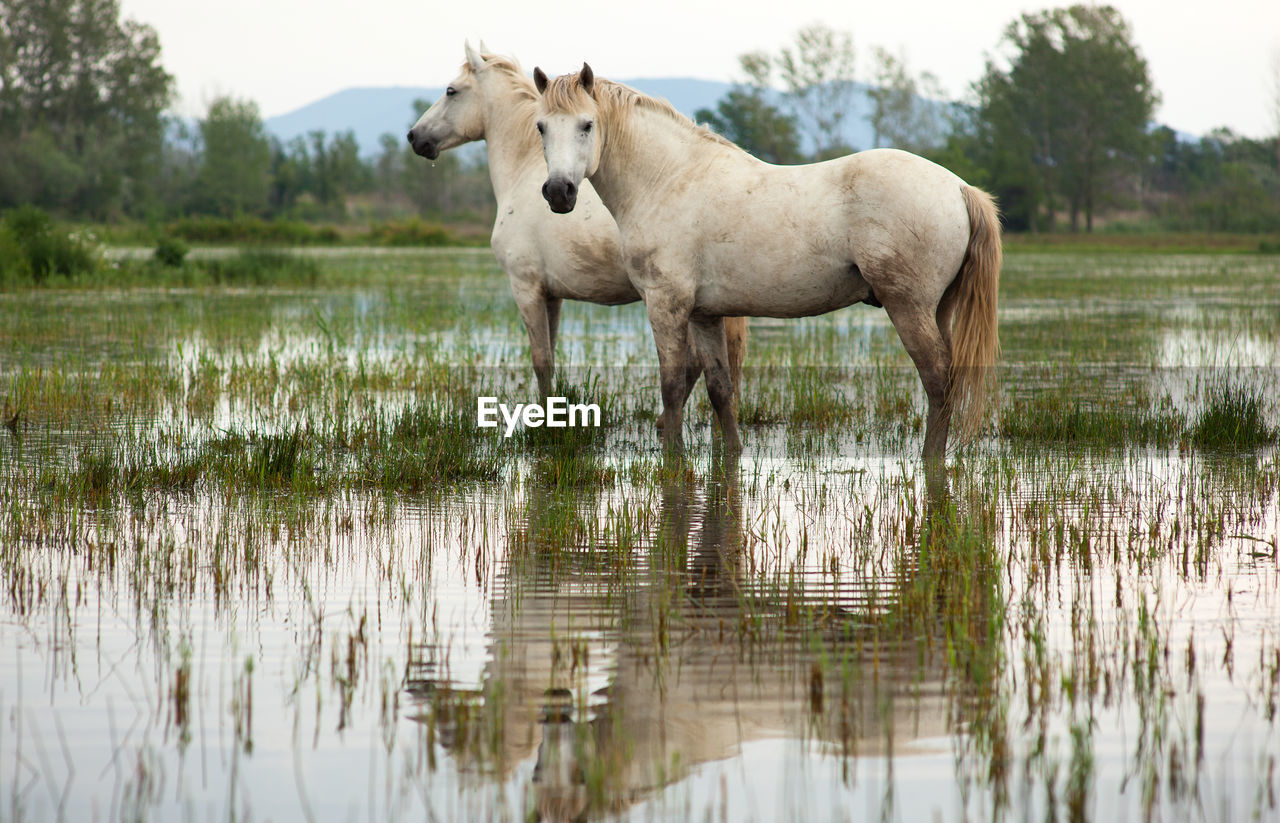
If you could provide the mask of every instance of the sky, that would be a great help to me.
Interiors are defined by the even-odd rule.
[[[861,80],[867,79],[873,45],[905,53],[913,71],[933,71],[950,97],[965,100],[989,58],[999,56],[1002,31],[1019,15],[1055,5],[1004,0],[788,0],[784,2],[677,0],[590,3],[549,0],[364,0],[360,3],[304,0],[121,0],[122,16],[154,26],[161,40],[163,66],[176,77],[179,114],[199,116],[213,99],[224,94],[257,102],[264,117],[284,114],[344,88],[359,86],[442,86],[455,76],[463,58],[463,40],[483,40],[492,51],[517,57],[528,72],[537,64],[552,75],[574,70],[587,60],[599,76],[616,78],[687,77],[727,81],[741,80],[737,56],[748,51],[778,52],[802,26],[818,21],[853,34]],[[1146,60],[1161,100],[1155,119],[1180,131],[1199,135],[1221,125],[1253,138],[1278,131],[1276,75],[1280,72],[1280,2],[1273,0],[1115,0]]]

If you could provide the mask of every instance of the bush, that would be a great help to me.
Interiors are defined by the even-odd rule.
[[[190,247],[180,238],[169,236],[164,236],[157,243],[154,254],[156,261],[165,266],[175,268],[182,266]]]
[[[0,282],[21,281],[39,283],[54,275],[73,277],[95,273],[101,267],[100,258],[93,237],[85,233],[70,233],[56,225],[47,213],[35,206],[22,206],[6,211],[0,218]]]
[[[417,218],[411,218],[407,220],[393,220],[372,226],[367,236],[369,242],[377,245],[398,246],[439,246],[454,245],[456,242],[451,232],[442,225],[421,220]]]
[[[199,261],[199,266],[205,270],[214,284],[260,285],[283,281],[313,283],[319,278],[320,267],[315,259],[280,251],[261,249],[245,249],[230,257]]]
[[[228,244],[260,243],[265,244],[300,245],[337,242],[339,238],[337,230],[331,226],[314,227],[303,222],[279,220],[265,220],[255,217],[222,218],[205,216],[180,219],[169,224],[167,228],[170,235],[192,243]]]

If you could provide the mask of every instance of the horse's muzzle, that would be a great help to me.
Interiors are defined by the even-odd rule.
[[[407,138],[414,152],[419,155],[431,160],[437,159],[439,155],[439,148],[435,141],[418,136],[413,129],[408,132]]]
[[[549,180],[542,186],[542,193],[553,212],[562,214],[571,212],[576,204],[577,187],[574,183],[564,180]]]

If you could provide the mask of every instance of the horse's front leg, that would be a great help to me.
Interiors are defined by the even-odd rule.
[[[732,376],[724,323],[720,318],[705,318],[693,317],[690,322],[691,335],[704,370],[707,391],[719,422],[725,448],[730,452],[740,451],[741,445],[736,419],[736,411],[734,407],[735,383]]]
[[[512,280],[513,293],[530,339],[531,357],[538,385],[540,398],[544,400],[554,391],[553,381],[554,365],[553,333],[550,328],[548,300],[538,286]],[[558,305],[555,317],[558,323]]]
[[[691,306],[668,295],[651,293],[646,295],[646,305],[659,359],[660,383],[663,408],[659,423],[665,447],[670,451],[683,452],[682,426],[683,407],[687,394],[687,363],[689,352],[689,318]]]

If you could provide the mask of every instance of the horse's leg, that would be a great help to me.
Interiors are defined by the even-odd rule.
[[[532,361],[538,385],[540,398],[545,400],[553,390],[553,375],[554,359],[550,323],[550,306],[544,294],[536,286],[513,283],[513,292],[530,340]]]
[[[660,381],[663,409],[659,424],[666,450],[679,452],[683,450],[682,429],[683,404],[687,396],[687,363],[689,344],[689,326],[690,306],[669,294],[650,292],[646,297],[646,306],[659,359]]]
[[[543,396],[548,396],[550,392],[555,391],[554,380],[557,341],[562,299],[557,297],[544,296],[548,335],[548,368],[549,376]]]
[[[558,328],[560,320],[560,314],[562,303],[562,299],[558,297],[545,297],[548,330],[549,346],[551,352],[552,362],[554,366],[554,356],[558,335]]]
[[[745,351],[748,332],[747,317],[727,317],[722,319],[727,348],[729,364],[729,372],[733,386],[732,409],[736,420],[739,406],[742,367],[745,357]]]
[[[720,318],[703,318],[693,317],[690,322],[690,330],[705,372],[707,391],[720,424],[726,450],[733,452],[741,451],[741,444],[736,421],[734,403],[735,386],[732,378],[724,324]]]
[[[692,325],[690,325],[688,335],[688,348],[686,356],[684,396],[680,403],[682,407],[687,404],[687,400],[693,388],[703,371],[703,363],[699,355]]]
[[[685,357],[685,377],[682,396],[679,402],[681,409],[685,406],[695,384],[702,373],[702,363],[695,346],[692,329],[690,328],[688,340],[688,347]],[[660,435],[663,430],[663,418],[659,417],[655,425]]]
[[[946,403],[950,370],[950,353],[937,322],[936,313],[907,302],[885,301],[885,308],[891,319],[905,348],[916,366],[928,399],[928,410],[923,451],[927,469],[943,465],[945,458],[950,419],[950,410]]]

